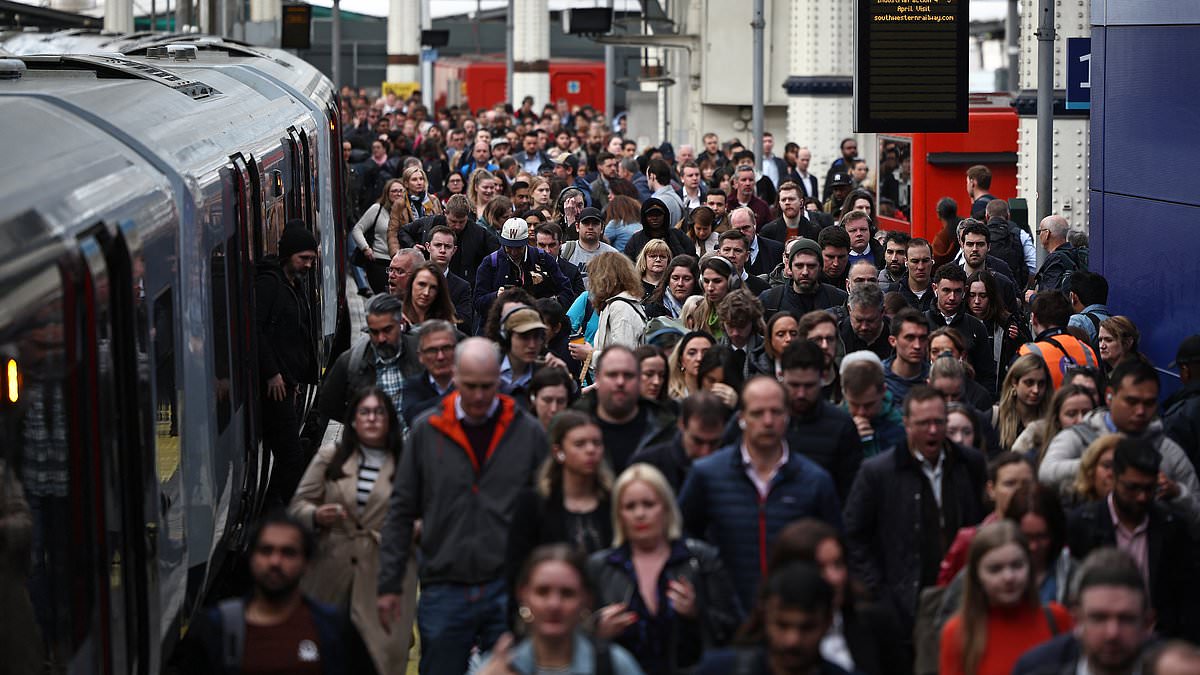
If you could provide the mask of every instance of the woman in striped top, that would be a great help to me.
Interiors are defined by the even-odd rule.
[[[364,639],[379,673],[406,673],[413,612],[415,608],[415,566],[407,571],[404,597],[413,599],[400,628],[387,633],[380,625],[376,606],[380,532],[386,517],[395,470],[402,445],[401,429],[391,398],[376,386],[363,389],[351,398],[341,440],[318,451],[301,480],[288,511],[312,524],[319,535],[320,548],[302,582],[302,589],[311,597],[343,608]]]

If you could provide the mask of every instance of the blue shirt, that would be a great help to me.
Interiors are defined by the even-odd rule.
[[[1074,327],[1082,329],[1089,336],[1089,340],[1093,341],[1097,339],[1097,324],[1093,324],[1092,320],[1086,315],[1091,312],[1100,322],[1113,316],[1111,310],[1104,304],[1093,304],[1086,307],[1079,313],[1074,314],[1069,318],[1068,327]]]
[[[902,401],[912,387],[916,385],[925,383],[928,377],[930,367],[928,363],[924,364],[921,371],[915,378],[905,378],[893,372],[891,365],[896,360],[894,356],[883,361],[886,388],[892,393],[893,401]]]
[[[573,333],[578,331],[585,315],[588,298],[588,292],[586,291],[576,298],[567,312],[568,317],[571,321]],[[587,325],[584,329],[584,337],[587,342],[594,345],[594,338],[598,329],[599,319],[599,312],[593,310],[592,314]]]
[[[593,675],[595,671],[595,660],[593,643],[577,631],[573,639],[572,657],[569,672],[573,675]],[[538,671],[531,641],[525,639],[511,649],[510,667],[521,675],[532,675]],[[611,659],[614,675],[644,675],[643,671],[628,651],[616,644],[610,644]],[[486,663],[490,656],[480,661]]]

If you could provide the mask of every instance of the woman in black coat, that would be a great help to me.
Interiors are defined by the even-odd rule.
[[[515,506],[507,545],[506,572],[510,590],[510,602],[515,600],[515,581],[527,558],[540,544],[567,543],[584,554],[590,554],[608,546],[612,540],[611,502],[612,474],[604,462],[604,448],[600,428],[590,417],[578,411],[566,410],[554,416],[549,429],[551,452],[539,471],[534,488],[523,491]]]

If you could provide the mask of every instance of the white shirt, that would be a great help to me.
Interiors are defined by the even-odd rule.
[[[461,397],[455,397],[455,409],[456,419],[460,422],[464,420],[477,423],[481,423],[492,417],[496,412],[500,405],[500,398],[494,398],[484,419],[478,420],[468,417],[462,406]]]
[[[778,168],[774,161],[775,157],[771,154],[764,154],[762,165],[762,174],[771,180],[772,184],[777,187],[779,184]]]
[[[942,506],[942,483],[945,455],[944,450],[939,452],[939,454],[936,465],[931,465],[919,452],[913,452],[913,456],[918,463],[923,474],[929,480],[934,497],[940,510]]]
[[[844,634],[844,625],[843,616],[841,610],[835,610],[832,624],[820,644],[820,653],[823,658],[839,666],[849,672],[853,672],[855,668],[854,661]]]
[[[765,480],[761,479],[755,468],[748,450],[744,442],[740,445],[741,459],[747,475],[756,488],[760,498],[765,499],[770,491],[770,485],[780,469],[787,464],[789,457],[789,451],[786,441],[781,441],[782,449],[781,455]]]

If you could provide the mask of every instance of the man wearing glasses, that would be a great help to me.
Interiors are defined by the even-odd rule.
[[[1070,274],[1078,269],[1087,269],[1086,262],[1080,260],[1077,249],[1068,241],[1069,223],[1061,215],[1049,215],[1040,222],[1036,233],[1038,242],[1044,247],[1048,254],[1032,281],[1025,295],[1026,301],[1031,302],[1035,293],[1055,290],[1069,291],[1068,282]]]
[[[418,353],[417,337],[404,331],[402,318],[403,302],[399,297],[389,294],[377,294],[367,304],[366,329],[367,335],[360,338],[347,350],[340,355],[326,375],[319,397],[319,409],[322,419],[344,421],[347,417],[348,400],[359,390],[368,386],[378,386],[390,396],[399,414],[405,414],[405,401],[402,394],[406,380],[419,376],[423,369]],[[389,269],[389,279],[397,276]],[[398,267],[394,258],[391,267]]]
[[[400,411],[407,426],[411,427],[415,420],[420,414],[433,407],[447,394],[454,390],[453,375],[454,352],[458,342],[458,332],[454,325],[444,320],[434,319],[422,323],[417,330],[419,363],[425,368],[424,376],[406,378],[403,389],[404,410]]]

